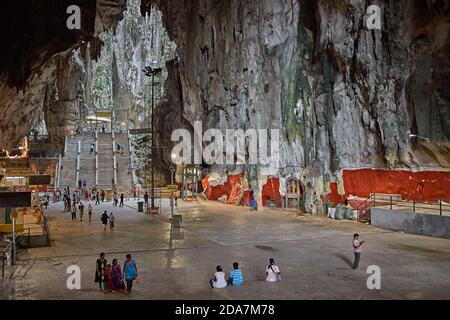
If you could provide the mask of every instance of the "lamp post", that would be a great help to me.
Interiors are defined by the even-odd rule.
[[[171,214],[173,218],[174,208],[174,192],[175,192],[172,188],[171,197]],[[174,174],[176,170],[172,164],[170,168],[171,172],[171,186],[173,186],[174,182]],[[176,163],[176,154],[172,153],[171,156],[173,164],[174,163]]]
[[[155,76],[159,76],[162,72],[162,68],[158,67],[146,66],[144,70],[145,76],[150,77],[152,82],[151,105],[151,140],[152,138],[151,145],[151,209],[155,209],[155,196],[154,192],[155,174],[155,169],[154,152],[156,148],[155,146],[154,131],[154,94],[155,80]],[[156,61],[153,63],[156,64]]]

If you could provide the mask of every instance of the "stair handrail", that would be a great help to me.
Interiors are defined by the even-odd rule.
[[[98,144],[99,146],[98,139],[98,132],[96,129],[95,134],[95,186],[98,186],[99,178],[98,180],[99,169],[99,165]]]
[[[76,173],[75,186],[79,187],[78,186],[78,182],[80,178],[79,174],[80,170],[80,163],[81,145],[81,140],[79,140],[78,143],[77,155],[76,162]]]
[[[117,176],[117,165],[116,148],[116,144],[114,131],[113,129],[111,134],[112,136],[112,143],[113,161],[113,174],[114,184],[117,185],[118,185]],[[113,186],[112,186],[113,188],[115,187]]]

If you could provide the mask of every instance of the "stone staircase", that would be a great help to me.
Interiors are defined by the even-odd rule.
[[[98,188],[105,190],[112,187],[112,180],[114,177],[113,156],[112,137],[110,133],[98,133],[98,162],[99,166],[98,177]]]
[[[118,167],[117,176],[117,189],[119,194],[128,192],[131,194],[132,187],[131,183],[132,179],[132,175],[131,170],[129,173],[130,158],[130,154],[128,138],[127,134],[120,133],[115,134],[116,147],[116,151],[117,169]],[[120,143],[121,149],[119,152],[116,145]]]
[[[86,178],[88,188],[95,185],[95,150],[91,155],[90,149],[92,142],[95,142],[95,134],[84,134],[79,136],[79,140],[81,141],[80,166],[79,178],[83,181],[84,178]]]
[[[61,173],[60,188],[65,188],[69,185],[72,189],[77,186],[76,175],[78,144],[79,140],[81,145],[79,172],[79,179],[83,180],[85,177],[87,183],[87,187],[95,186],[96,182],[95,179],[96,175],[95,166],[95,152],[90,152],[91,145],[95,140],[95,134],[91,133],[86,133],[71,137],[67,137],[65,156],[61,160],[62,168]],[[113,141],[111,133],[98,133],[98,188],[105,190],[112,188],[112,179],[114,178],[113,147]],[[131,187],[132,175],[128,170],[130,162],[130,153],[127,134],[115,134],[116,143],[119,143],[124,151],[116,152],[116,158],[118,166],[117,177],[117,188],[119,193],[131,193]]]
[[[70,186],[72,190],[76,185],[76,163],[77,159],[78,143],[79,137],[75,136],[76,137],[67,137],[66,146],[66,151],[61,161],[60,184],[60,188],[65,188],[68,186]]]

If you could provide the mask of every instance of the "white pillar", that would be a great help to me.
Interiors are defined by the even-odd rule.
[[[113,157],[113,171],[114,181],[116,185],[118,184],[117,177],[117,163],[116,152],[116,148],[115,135],[113,131],[112,134],[112,139]]]
[[[60,188],[60,182],[61,178],[60,180],[61,174],[61,167],[62,157],[60,153],[59,156],[57,170],[57,180],[56,182],[57,188]]]
[[[99,170],[98,147],[98,133],[96,130],[95,135],[95,184],[97,187],[98,183],[98,176]]]
[[[81,141],[78,141],[77,159],[76,172],[76,178],[75,185],[78,186],[78,182],[80,178],[79,174],[80,168],[80,161],[81,145]]]
[[[132,145],[131,142],[130,135],[129,131],[127,131],[128,139],[129,157],[130,164],[132,169],[131,172],[133,184],[134,186],[137,182],[135,170],[133,163]]]
[[[16,245],[16,212],[14,212],[14,216],[12,222],[12,234],[13,232],[12,239],[12,259],[11,258],[12,264],[15,264],[17,254],[16,251],[17,250]]]

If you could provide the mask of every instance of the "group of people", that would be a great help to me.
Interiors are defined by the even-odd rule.
[[[210,283],[211,287],[216,289],[225,288],[230,285],[237,286],[242,286],[244,282],[243,274],[239,266],[238,262],[233,262],[233,269],[229,272],[229,276],[227,277],[221,266],[216,266],[216,271],[212,279],[210,279]],[[266,281],[271,282],[281,282],[281,272],[279,267],[275,263],[274,259],[271,258],[268,265],[265,270],[266,274]],[[366,241],[359,241],[359,234],[354,234],[352,244],[354,252],[354,262],[352,268],[354,269],[358,269],[361,255],[363,251],[363,245]]]
[[[226,278],[226,275],[221,266],[216,266],[216,271],[212,279],[210,279],[210,284],[212,288],[218,289],[225,288],[230,285],[235,286],[242,286],[244,282],[244,278],[238,262],[234,262],[233,267],[229,274],[228,278]],[[266,274],[266,281],[271,282],[277,282],[281,281],[281,273],[279,267],[275,263],[274,258],[269,259],[269,264],[265,270]]]
[[[119,202],[119,197],[117,193],[118,192],[114,192],[113,199],[113,206],[118,207],[116,206],[123,207],[124,205],[124,194],[121,194],[120,197],[120,205]]]
[[[108,264],[105,253],[101,253],[99,258],[96,263],[95,282],[99,284],[101,292],[120,292],[129,294],[131,293],[134,281],[139,282],[137,266],[135,260],[128,253],[122,267],[117,259],[113,259],[112,264]],[[210,281],[210,286],[214,289],[221,289],[230,286],[241,287],[244,283],[244,278],[243,273],[239,266],[239,262],[234,262],[232,268],[227,277],[221,265],[216,267],[216,271]],[[266,278],[266,282],[281,282],[281,272],[279,266],[276,265],[274,259],[270,257],[269,262],[265,270]],[[352,243],[354,250],[354,260],[353,269],[357,269],[359,265],[363,245],[366,241],[359,241],[359,234],[354,234]],[[106,210],[102,217],[106,230],[106,223],[109,219]],[[114,217],[112,221],[116,221]]]
[[[77,213],[79,213],[80,221],[81,222],[83,222],[84,213],[85,211],[85,207],[83,203],[81,201],[77,206],[75,202],[71,207],[70,211],[71,213],[72,221],[77,221]],[[92,222],[93,208],[91,204],[89,204],[87,209],[88,217],[88,222],[90,223]]]
[[[130,254],[126,254],[126,259],[123,264],[123,267],[119,264],[117,259],[112,259],[112,264],[108,264],[105,253],[101,253],[99,258],[96,262],[95,282],[99,284],[100,291],[104,293],[111,292],[115,293],[118,292],[130,294],[131,293],[134,281],[139,282],[137,264]]]

